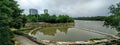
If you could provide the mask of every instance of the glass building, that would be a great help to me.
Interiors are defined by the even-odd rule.
[[[32,15],[37,15],[38,14],[38,10],[36,9],[29,9],[29,14]]]

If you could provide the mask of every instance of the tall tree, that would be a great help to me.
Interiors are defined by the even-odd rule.
[[[118,29],[116,30],[120,31],[120,3],[115,4],[117,5],[113,5],[109,8],[110,10],[110,12],[111,16],[108,16],[105,21],[105,25],[109,26],[113,26],[111,27]]]
[[[9,27],[11,27],[11,24],[12,24],[12,26],[15,26],[17,24],[18,27],[17,28],[20,28],[20,26],[19,25],[21,25],[20,23],[21,23],[22,19],[20,18],[21,17],[21,12],[23,11],[18,8],[18,5],[17,2],[13,0],[0,0],[0,45],[14,45],[11,40],[12,40],[13,36],[12,32],[10,31]],[[14,22],[14,23],[13,22]],[[15,28],[16,28],[16,27]]]

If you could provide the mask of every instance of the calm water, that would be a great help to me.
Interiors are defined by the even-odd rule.
[[[85,28],[92,30],[95,30],[107,33],[116,35],[117,33],[118,32],[114,29],[108,28],[102,25],[105,23],[102,21],[89,21],[79,20],[75,20],[75,25],[76,27]]]
[[[40,29],[33,35],[36,37],[38,38],[36,39],[45,40],[50,40],[65,41],[86,41],[93,38],[103,38],[107,36],[103,35],[91,32],[86,31],[72,27],[73,28],[63,27],[47,27],[45,28]],[[75,27],[86,28],[91,30],[95,30],[107,33],[113,34],[117,34],[117,30],[116,32],[114,29],[103,27],[103,23],[105,22],[101,21],[89,21],[75,20]]]

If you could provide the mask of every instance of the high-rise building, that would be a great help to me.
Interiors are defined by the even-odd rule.
[[[38,10],[36,9],[29,9],[29,14],[32,15],[37,15],[38,14]]]
[[[44,14],[48,13],[48,9],[44,9]]]

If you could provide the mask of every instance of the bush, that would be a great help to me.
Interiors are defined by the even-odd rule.
[[[12,38],[14,37],[12,32],[11,32],[9,28],[5,27],[0,27],[0,45],[13,45]]]
[[[41,22],[56,23],[62,23],[73,22],[73,18],[70,17],[66,15],[58,15],[60,16],[46,14],[43,14],[39,15],[29,15],[25,17],[27,18],[28,22],[38,22],[36,21]],[[38,18],[38,19],[37,20],[37,18]]]

